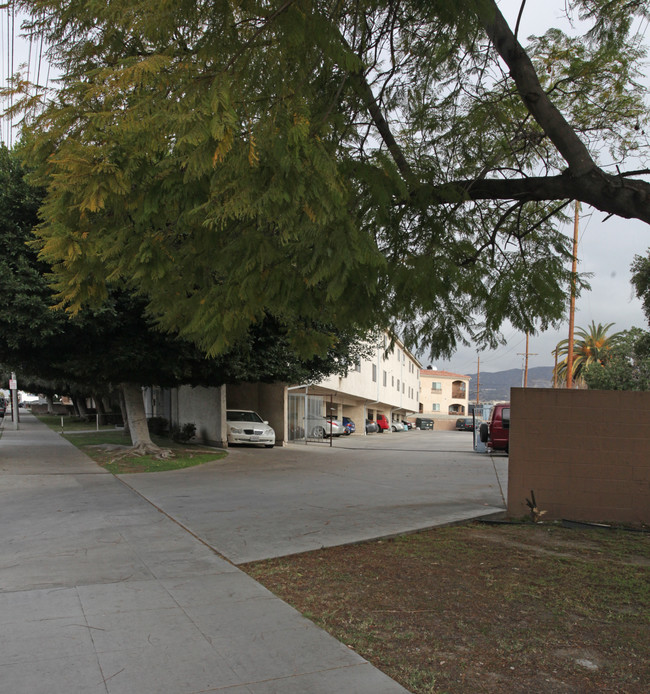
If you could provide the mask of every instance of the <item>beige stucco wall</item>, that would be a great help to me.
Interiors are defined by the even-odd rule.
[[[544,519],[566,518],[572,520],[615,522],[650,523],[650,392],[639,392],[512,388],[511,393],[511,422],[508,490],[508,514],[517,518],[530,512],[525,502],[533,489],[539,509],[547,511]]]
[[[222,423],[222,413],[225,409],[225,387],[214,388],[183,386],[176,389],[172,407],[175,411],[175,420],[178,424],[195,423],[197,438],[206,443],[222,446],[226,444],[226,434],[224,429],[225,419]]]

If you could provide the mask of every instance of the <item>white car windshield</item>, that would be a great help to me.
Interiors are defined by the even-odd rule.
[[[227,411],[227,421],[233,421],[248,422],[263,423],[263,421],[259,415],[255,412],[249,411]]]

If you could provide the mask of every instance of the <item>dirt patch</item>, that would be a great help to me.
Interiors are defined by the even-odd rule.
[[[243,566],[251,575],[415,694],[470,692],[509,693],[606,692],[632,694],[646,693],[650,675],[650,535],[618,531],[564,529],[553,525],[523,526],[491,526],[475,524],[436,530],[394,539],[329,549]]]

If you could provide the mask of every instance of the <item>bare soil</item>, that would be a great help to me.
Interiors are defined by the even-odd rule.
[[[555,524],[501,525],[474,524],[438,529],[394,539],[328,549],[245,565],[241,568],[415,694],[472,693],[516,694],[597,693],[646,694],[650,689],[650,535],[628,531],[568,529]]]

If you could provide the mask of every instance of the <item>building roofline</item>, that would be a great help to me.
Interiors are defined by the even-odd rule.
[[[442,370],[424,369],[420,370],[421,375],[434,376],[439,376],[443,378],[458,378],[469,381],[471,380],[471,377],[466,375],[456,373]]]

